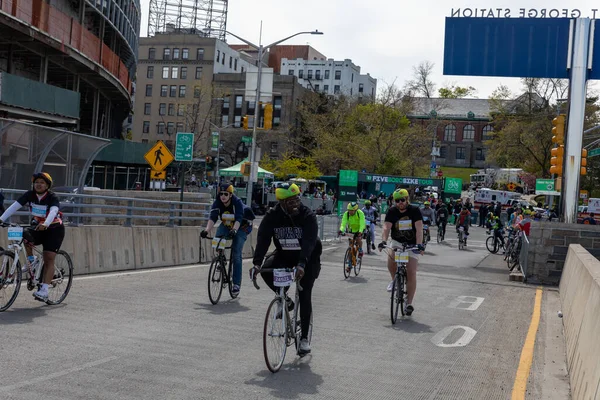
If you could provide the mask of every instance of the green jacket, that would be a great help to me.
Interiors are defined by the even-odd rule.
[[[366,223],[365,216],[362,210],[359,209],[354,216],[350,216],[348,211],[344,212],[342,219],[342,222],[340,227],[340,231],[344,232],[349,224],[351,234],[352,233],[364,232],[366,228]]]

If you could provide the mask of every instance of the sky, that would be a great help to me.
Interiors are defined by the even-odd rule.
[[[569,15],[579,9],[582,17],[593,17],[596,8],[596,18],[600,19],[600,3],[596,0],[581,0],[570,3],[556,0],[535,1],[525,0],[518,1],[508,0],[492,3],[488,0],[461,1],[457,0],[400,1],[392,0],[304,0],[300,2],[293,0],[230,0],[227,23],[227,30],[258,45],[261,19],[263,23],[262,44],[268,44],[300,31],[320,30],[325,34],[321,36],[302,35],[290,40],[284,44],[309,44],[329,58],[340,60],[348,58],[361,67],[361,73],[367,73],[378,79],[378,88],[395,82],[400,87],[413,76],[413,68],[423,61],[434,62],[433,80],[438,88],[451,85],[472,86],[477,89],[473,97],[486,98],[500,85],[507,85],[514,93],[521,90],[519,78],[443,76],[444,31],[445,17],[450,16],[453,10],[492,8],[510,9],[510,17],[518,17],[524,8],[526,14],[533,10],[568,9]],[[147,36],[148,13],[150,0],[141,0],[142,10],[142,23],[141,36]],[[235,38],[228,36],[228,44],[240,43]]]

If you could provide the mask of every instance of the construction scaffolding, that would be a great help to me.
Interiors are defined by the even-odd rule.
[[[179,32],[194,33],[208,37],[214,37],[219,39],[225,41],[228,4],[228,0],[150,0],[148,30],[147,35],[150,37],[160,33]]]

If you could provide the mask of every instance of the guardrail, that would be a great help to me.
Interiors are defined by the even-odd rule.
[[[319,238],[323,241],[335,240],[338,238],[337,236],[341,222],[340,218],[336,215],[318,215],[317,217]]]
[[[527,278],[527,269],[529,249],[530,242],[525,232],[522,232],[522,239],[520,252],[519,257],[519,265],[521,270],[523,274],[523,282],[526,282]]]
[[[74,226],[83,225],[110,225],[112,224],[100,223],[111,219],[124,220],[122,225],[128,227],[134,225],[134,221],[164,220],[166,226],[183,225],[183,221],[196,221],[203,224],[208,220],[210,204],[199,202],[178,202],[139,198],[121,197],[85,194],[64,193],[56,192],[61,204],[61,211],[69,224]],[[4,201],[5,207],[10,206],[25,190],[3,189],[2,193],[10,195]],[[28,209],[27,211],[18,211],[13,215],[31,217]],[[94,212],[94,209],[107,210],[117,210],[120,212]],[[121,204],[102,204],[108,201]],[[141,203],[155,206],[137,206]],[[91,212],[81,212],[91,208]],[[89,203],[84,201],[89,199]]]

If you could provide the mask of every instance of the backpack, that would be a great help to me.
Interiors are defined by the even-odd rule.
[[[243,219],[250,221],[253,221],[256,217],[252,209],[246,205],[244,205],[243,208]]]

